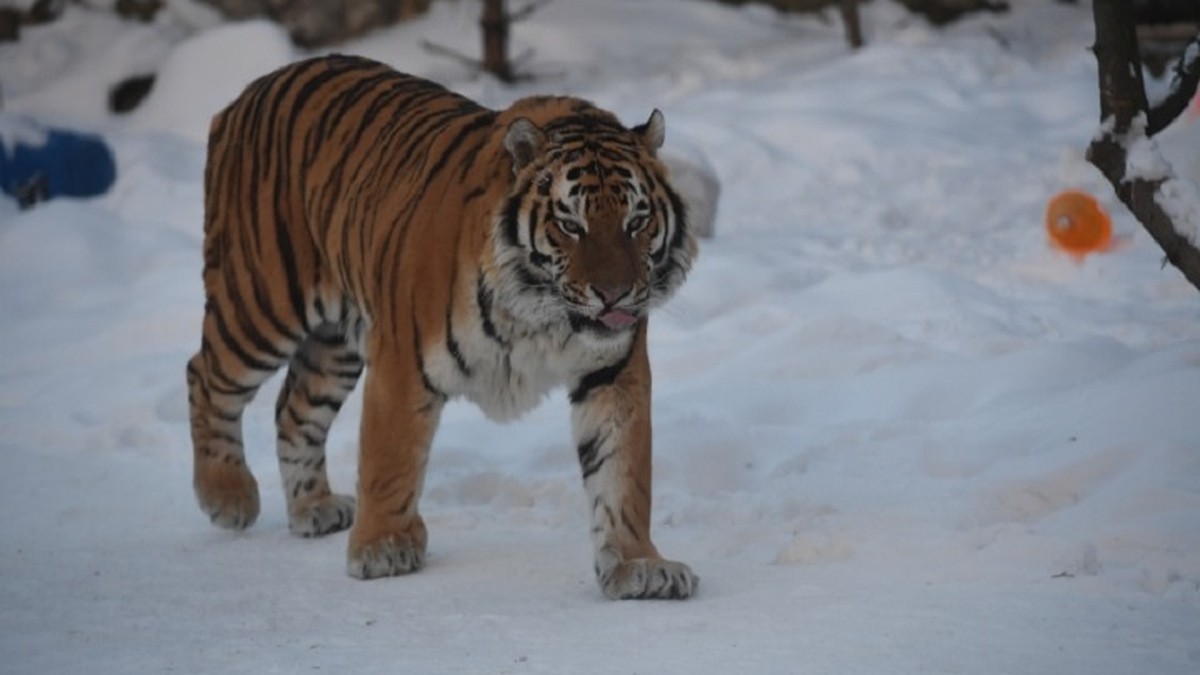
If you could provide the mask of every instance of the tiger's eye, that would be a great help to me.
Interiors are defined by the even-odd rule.
[[[646,228],[649,222],[649,216],[645,215],[639,215],[633,217],[626,226],[626,231],[631,237]]]
[[[557,218],[553,221],[560,231],[569,236],[576,238],[580,238],[585,234],[585,230],[578,222],[564,219]]]

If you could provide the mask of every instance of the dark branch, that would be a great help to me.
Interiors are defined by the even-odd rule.
[[[526,48],[511,60],[513,69],[515,70],[520,68],[531,60],[535,54],[535,50],[532,48]],[[517,75],[518,80],[525,77],[532,80],[532,76]]]
[[[1093,50],[1097,59],[1100,96],[1101,119],[1106,120],[1113,116],[1116,122],[1115,133],[1122,134],[1128,130],[1134,118],[1148,108],[1144,85],[1136,33],[1136,24],[1130,0],[1095,0],[1093,6],[1096,40]]]
[[[1101,130],[1088,147],[1087,159],[1099,169],[1113,186],[1117,195],[1164,251],[1167,261],[1179,269],[1196,288],[1200,290],[1200,253],[1192,242],[1182,235],[1170,216],[1158,202],[1159,188],[1171,177],[1126,176],[1129,145],[1149,135],[1137,118],[1147,113],[1148,106],[1141,74],[1141,63],[1135,31],[1133,8],[1130,0],[1094,0],[1093,8],[1096,36],[1095,52],[1099,68],[1099,89],[1102,123]]]
[[[508,14],[508,20],[511,22],[516,22],[524,20],[543,7],[548,4],[552,0],[536,0],[521,8]]]
[[[474,76],[486,70],[482,61],[446,46],[423,39],[421,43],[422,48],[432,54],[449,58],[468,68]],[[533,73],[515,72],[510,75],[509,83],[515,83],[532,81],[561,75],[557,73]],[[512,60],[512,65],[515,70],[531,60],[535,52],[529,47]]]
[[[1160,186],[1164,183],[1164,179],[1126,178],[1127,149],[1118,138],[1106,134],[1093,140],[1088,149],[1088,158],[1105,176],[1114,187],[1115,193],[1142,225],[1164,252],[1166,261],[1179,269],[1193,286],[1200,290],[1200,253],[1190,241],[1178,232],[1170,215],[1162,208],[1157,200]]]
[[[421,45],[425,50],[433,54],[450,58],[469,68],[473,71],[478,72],[483,70],[483,65],[481,61],[446,46],[431,42],[427,40],[422,40]]]
[[[1200,33],[1188,45],[1176,66],[1170,89],[1164,98],[1150,108],[1147,114],[1147,134],[1153,136],[1168,126],[1181,114],[1185,111],[1195,94],[1200,83]]]

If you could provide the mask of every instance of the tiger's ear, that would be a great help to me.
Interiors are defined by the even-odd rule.
[[[504,146],[512,157],[514,174],[519,171],[536,157],[546,142],[546,134],[527,118],[522,117],[515,120],[510,124],[504,139]]]
[[[665,138],[665,120],[663,115],[660,110],[656,108],[652,112],[646,123],[636,126],[632,130],[640,139],[645,147],[653,154],[663,145]]]

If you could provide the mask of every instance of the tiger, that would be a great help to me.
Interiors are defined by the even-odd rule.
[[[290,533],[313,538],[349,528],[346,570],[351,577],[369,579],[407,574],[425,567],[428,534],[418,508],[432,441],[446,401],[464,397],[500,423],[519,417],[559,387],[567,392],[573,441],[587,498],[595,577],[604,597],[683,599],[695,594],[700,579],[687,564],[661,557],[651,538],[651,372],[647,348],[648,314],[679,290],[698,252],[685,207],[657,153],[665,139],[664,115],[655,108],[646,122],[627,129],[614,114],[576,96],[531,96],[494,111],[440,85],[363,57],[335,54],[298,61],[258,78],[211,120],[204,175],[203,312],[200,346],[186,367],[196,497],[201,509],[219,527],[240,530],[252,526],[260,511],[258,485],[244,458],[242,413],[264,380],[288,366],[274,407],[277,451]],[[326,441],[332,421],[364,372],[355,495],[333,493],[326,471]]]

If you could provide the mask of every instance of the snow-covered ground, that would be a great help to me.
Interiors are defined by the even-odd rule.
[[[0,81],[7,110],[104,133],[114,144],[121,172],[115,189],[99,200],[55,201],[24,212],[0,198],[0,669],[7,673],[781,673],[1196,674],[1200,664],[1200,301],[1082,156],[1098,122],[1089,7],[1019,0],[1013,14],[980,16],[938,32],[884,0],[864,6],[869,48],[848,53],[838,23],[686,0],[555,0],[513,31],[515,50],[533,46],[536,81],[511,90],[421,50],[420,39],[475,51],[477,2],[436,2],[429,17],[342,46],[436,79],[496,107],[530,91],[582,94],[638,123],[656,106],[666,112],[669,147],[708,159],[723,184],[715,238],[705,241],[692,279],[652,324],[651,345],[655,374],[655,531],[660,548],[702,575],[700,595],[685,603],[606,602],[592,579],[585,508],[562,395],[515,424],[498,427],[464,404],[448,407],[434,450],[423,508],[431,533],[429,566],[415,576],[359,583],[344,574],[345,533],[314,541],[288,536],[274,457],[270,384],[246,415],[247,454],[263,489],[263,516],[243,535],[214,529],[193,502],[183,366],[199,341],[203,140],[208,117],[254,76],[301,55],[269,24],[221,25],[200,9],[174,1],[154,25],[125,24],[72,4],[60,23],[25,30],[21,43],[0,45]],[[1091,191],[1110,209],[1125,247],[1079,264],[1048,249],[1041,220],[1047,198],[1066,187]],[[144,107],[125,119],[103,111],[109,84],[153,68],[161,78]],[[334,486],[353,489],[357,398],[348,403],[329,443]],[[1200,124],[1181,121],[1159,139],[1181,177],[1200,182]]]

